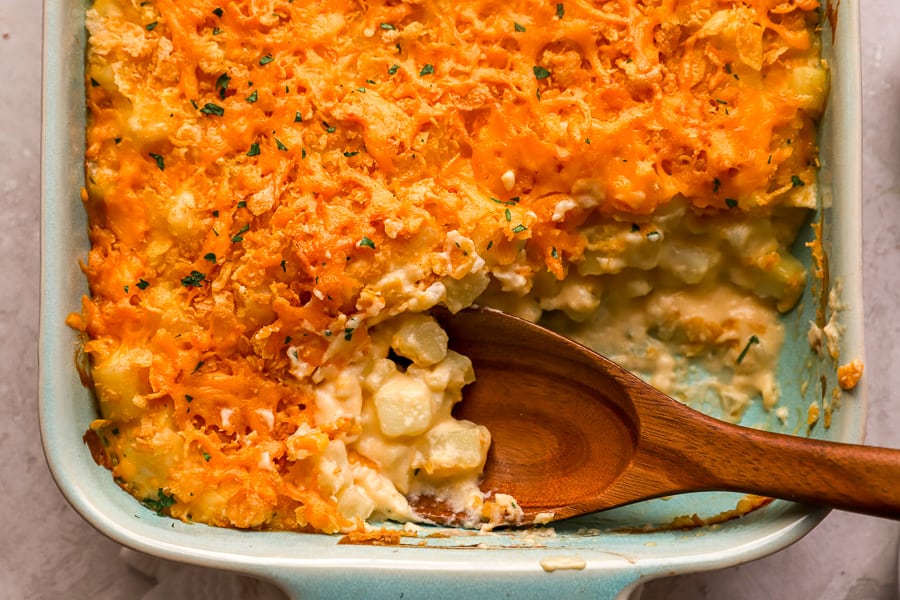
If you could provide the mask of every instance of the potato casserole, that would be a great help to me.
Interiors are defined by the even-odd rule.
[[[220,526],[334,533],[366,529],[368,522],[418,520],[407,498],[430,493],[487,516],[509,506],[477,489],[491,439],[488,429],[450,415],[466,385],[479,376],[428,312],[434,307],[492,306],[541,323],[583,342],[687,402],[715,402],[734,421],[754,399],[773,409],[779,400],[774,371],[784,334],[777,315],[795,306],[808,275],[790,249],[816,203],[816,126],[828,88],[818,32],[822,11],[817,0],[466,0],[95,0],[88,10],[86,184],[82,196],[89,217],[92,248],[84,265],[91,291],[68,324],[83,332],[83,354],[101,412],[85,439],[122,488],[162,515]],[[705,380],[689,377],[697,364],[716,376]]]

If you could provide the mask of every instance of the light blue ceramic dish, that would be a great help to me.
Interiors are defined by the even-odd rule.
[[[553,537],[512,532],[427,540],[426,546],[416,546],[423,538],[395,547],[341,545],[332,536],[225,530],[158,517],[118,488],[107,470],[95,465],[81,437],[96,413],[91,396],[81,384],[74,366],[76,336],[63,324],[67,314],[78,309],[86,286],[78,264],[87,253],[86,221],[78,195],[83,182],[82,158],[84,146],[83,69],[85,0],[45,1],[42,208],[42,284],[40,353],[40,415],[45,453],[54,478],[71,505],[98,530],[125,546],[166,559],[231,570],[273,581],[295,598],[416,598],[490,594],[519,597],[611,598],[627,593],[642,581],[667,575],[726,567],[770,554],[803,537],[827,512],[778,501],[736,520],[695,530],[624,534],[621,529],[668,523],[674,517],[695,513],[707,518],[734,507],[739,496],[731,494],[695,494],[648,502],[557,525]],[[841,281],[844,302],[842,356],[863,358],[861,274],[860,91],[858,3],[844,1],[838,9],[836,37],[826,50],[832,70],[832,94],[821,132],[822,161],[820,215],[824,220],[833,281]],[[834,387],[833,366],[810,353],[805,334],[818,300],[812,287],[799,307],[786,318],[788,344],[780,369],[781,404],[790,410],[785,427],[771,414],[751,410],[743,423],[783,431],[804,433],[807,404],[822,395],[821,376],[826,376],[828,392]],[[862,385],[845,397],[828,430],[818,425],[811,435],[856,443],[864,436],[865,400]],[[583,559],[584,569],[545,572],[540,561],[559,556]],[[800,240],[797,253],[806,256]]]

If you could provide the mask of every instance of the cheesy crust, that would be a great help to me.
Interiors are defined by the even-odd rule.
[[[735,420],[755,394],[771,407],[778,400],[772,372],[783,336],[776,314],[791,308],[803,290],[807,273],[789,250],[807,210],[815,206],[815,129],[828,86],[816,31],[820,16],[817,0],[443,1],[95,0],[88,12],[86,200],[92,247],[85,268],[91,292],[69,323],[83,332],[101,415],[92,427],[116,481],[145,504],[173,517],[221,526],[336,532],[363,529],[367,519],[415,520],[406,496],[433,493],[486,515],[497,510],[476,489],[491,437],[486,428],[453,419],[449,412],[475,374],[467,358],[448,350],[446,335],[426,311],[439,304],[457,311],[478,301],[538,320],[609,354],[675,392],[685,357],[699,359],[728,376],[715,392]]]

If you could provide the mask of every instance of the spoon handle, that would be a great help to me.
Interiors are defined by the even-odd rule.
[[[656,444],[679,454],[669,467],[681,469],[678,483],[694,491],[715,489],[750,493],[900,520],[900,450],[825,441],[762,431],[726,423],[703,415],[699,417],[690,409],[676,402],[678,408],[665,419],[664,432],[653,436]]]

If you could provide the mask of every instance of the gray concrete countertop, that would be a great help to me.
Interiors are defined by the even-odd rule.
[[[156,588],[154,578],[140,572],[140,560],[123,560],[119,546],[93,530],[68,505],[51,480],[41,450],[37,414],[38,311],[39,287],[39,214],[41,62],[41,3],[35,0],[1,0],[0,5],[0,134],[3,143],[0,164],[0,200],[3,206],[3,232],[0,236],[0,354],[0,481],[6,481],[0,501],[0,597],[14,599],[133,599],[149,593],[148,598],[190,598],[223,600],[260,597],[273,590],[254,582],[230,580],[220,573],[191,568],[190,577],[206,586],[181,596]],[[867,443],[900,449],[900,371],[893,362],[900,354],[900,316],[896,294],[900,284],[900,34],[900,3],[896,0],[862,0],[864,144],[864,268],[867,351],[866,376],[870,401]],[[898,598],[897,565],[900,522],[833,512],[819,527],[791,547],[754,562],[729,569],[651,582],[643,589],[643,600],[726,598],[737,600],[776,598],[832,600],[888,600]]]

